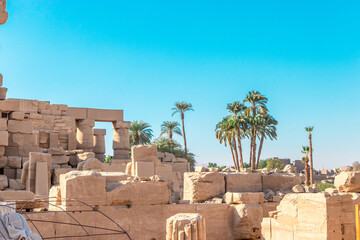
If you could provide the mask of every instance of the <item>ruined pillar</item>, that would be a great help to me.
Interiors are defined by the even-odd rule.
[[[44,194],[47,189],[47,193],[51,186],[51,168],[52,164],[51,158],[51,154],[48,154],[32,152],[29,155],[29,159],[24,165],[21,178],[22,184],[26,186],[27,191],[31,191],[31,192]]]
[[[94,140],[94,146],[93,150],[96,155],[96,158],[103,162],[105,161],[105,141],[106,129],[94,129],[93,142]]]
[[[205,220],[201,214],[193,213],[179,213],[167,219],[166,228],[166,240],[206,240],[206,227]]]
[[[8,18],[8,12],[6,12],[6,0],[0,0],[0,24],[5,24]]]
[[[113,123],[113,128],[114,132],[113,137],[113,141],[114,159],[129,159],[129,153],[130,145],[129,136],[130,122],[118,121],[114,122]]]
[[[77,130],[76,134],[77,144],[77,149],[82,149],[86,152],[92,152],[94,144],[93,139],[93,128],[95,124],[95,120],[86,119],[84,120],[78,120],[77,123]]]

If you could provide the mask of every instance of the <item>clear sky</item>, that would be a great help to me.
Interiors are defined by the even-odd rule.
[[[214,162],[221,164],[232,164],[230,150],[219,144],[214,135],[215,124],[226,114],[226,104],[236,100],[242,100],[248,91],[257,90],[268,97],[270,113],[278,120],[278,140],[264,143],[263,158],[276,156],[301,159],[301,146],[309,144],[304,126],[315,125],[313,136],[315,168],[331,168],[350,164],[360,158],[359,122],[360,80],[360,1],[155,1],[88,1],[76,0],[9,0],[8,5],[9,21],[0,27],[0,71],[4,76],[4,86],[9,88],[7,97],[46,100],[59,104],[67,104],[71,106],[116,109],[124,109],[125,120],[144,120],[152,125],[155,137],[159,135],[161,123],[166,120],[180,120],[171,116],[171,107],[175,101],[184,100],[192,103],[196,111],[186,114],[186,125],[189,147],[201,163]],[[107,136],[107,151],[111,154],[111,137]],[[98,124],[97,127],[107,127],[111,135],[110,124]],[[248,146],[243,153],[248,160]],[[182,138],[175,137],[180,143]],[[247,147],[250,142],[244,141]]]

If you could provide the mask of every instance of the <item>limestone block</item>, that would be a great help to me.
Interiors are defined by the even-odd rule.
[[[7,126],[7,119],[5,118],[0,118],[0,131],[7,131],[8,127]]]
[[[104,176],[106,179],[106,183],[115,182],[125,181],[131,176],[122,172],[100,172],[101,176]]]
[[[195,168],[195,172],[206,172],[207,170],[205,167],[201,166],[196,166]]]
[[[263,210],[261,206],[257,204],[241,204],[237,205],[231,205],[234,207],[233,218],[233,235],[234,239],[256,239],[260,238],[261,234],[261,224],[263,217]]]
[[[14,120],[22,120],[20,121],[24,120],[25,116],[25,113],[23,112],[11,112],[9,115],[9,119]]]
[[[139,161],[135,163],[136,165],[136,169],[135,176],[139,177],[140,178],[148,178],[155,175],[154,163],[152,162],[139,162]]]
[[[304,191],[303,187],[299,184],[297,185],[295,185],[292,189],[293,192],[296,193],[304,193]]]
[[[30,113],[29,115],[29,119],[34,120],[42,120],[43,118],[44,117],[40,114],[36,113]]]
[[[8,158],[5,156],[0,156],[0,168],[4,168],[7,164],[8,162]]]
[[[8,156],[15,156],[28,157],[30,152],[42,152],[42,151],[39,147],[31,146],[26,146],[12,147],[8,146],[10,147],[6,147],[5,151],[5,155]]]
[[[226,185],[226,191],[229,192],[262,192],[262,181],[261,176],[260,174],[252,173],[230,173],[225,175]]]
[[[60,156],[52,155],[51,160],[52,158],[52,163],[55,164],[67,164],[69,161],[70,157],[65,155]]]
[[[3,190],[8,187],[8,177],[5,175],[0,175],[0,190]]]
[[[84,149],[91,150],[93,147],[94,146],[93,141],[93,128],[95,123],[94,120],[84,119],[86,120],[78,120],[77,123],[76,140],[77,138],[77,148],[80,149]]]
[[[270,189],[275,192],[281,190],[291,190],[293,186],[298,185],[296,184],[301,184],[301,178],[299,175],[295,174],[279,173],[281,174],[274,174],[264,175],[263,178],[263,189]]]
[[[174,155],[170,153],[165,153],[165,157],[163,159],[164,162],[171,162],[175,160],[175,155]]]
[[[65,174],[73,170],[74,169],[68,168],[57,168],[59,169],[54,169],[52,176],[52,184],[55,185],[59,185],[60,183],[60,176],[61,174]]]
[[[96,135],[106,135],[106,129],[93,129],[93,134]]]
[[[342,172],[336,176],[335,177],[334,185],[337,188],[339,192],[355,192],[359,193],[360,191],[360,172]]]
[[[114,121],[112,124],[113,129],[130,129],[131,123],[132,122],[126,121]]]
[[[0,87],[3,86],[3,76],[0,72]],[[5,9],[5,5],[2,10],[1,6],[0,8],[0,12],[3,12]]]
[[[82,153],[78,153],[77,156],[78,160],[81,161],[85,161],[89,159],[95,158],[95,153],[91,152],[86,152]]]
[[[7,166],[5,166],[3,170],[4,175],[6,175],[8,179],[16,179],[16,169],[11,168]]]
[[[75,133],[69,133],[68,136],[68,150],[76,150],[76,137]]]
[[[6,98],[7,88],[0,87],[0,100],[5,100]],[[1,18],[0,20],[1,22]]]
[[[175,163],[188,163],[188,160],[184,158],[176,158],[172,161]]]
[[[5,146],[0,146],[0,156],[4,156],[5,152]]]
[[[172,167],[174,172],[178,172],[182,175],[186,172],[190,172],[190,167],[189,163],[179,162],[173,162],[171,163],[170,163]]]
[[[22,158],[18,156],[8,156],[8,166],[12,168],[19,169],[22,167]]]
[[[291,173],[295,173],[296,171],[295,167],[293,165],[289,164],[285,166],[283,170],[284,172]]]
[[[51,168],[52,164],[51,160],[51,156],[52,155],[43,153],[31,152],[30,155],[27,174],[27,178],[26,182],[27,190],[35,193],[37,184],[46,184],[47,185],[47,189],[49,190],[51,186]],[[38,162],[42,162],[46,163],[47,168],[45,168],[42,164],[39,168],[37,164]],[[41,182],[42,183],[37,183],[37,178],[39,178]],[[46,179],[45,179],[41,176],[45,176],[48,178]],[[24,165],[24,172],[25,170],[25,166],[27,162]],[[37,170],[41,171],[43,172],[37,172],[39,171]],[[40,187],[42,188],[43,185]],[[43,192],[38,192],[41,193]]]
[[[158,152],[158,158],[161,159],[165,158],[165,153],[161,152]]]
[[[122,182],[116,183],[108,186],[106,195],[107,201],[107,205],[126,205],[130,206],[135,205],[154,205],[167,204],[170,200],[170,196],[166,182],[144,181],[124,181]]]
[[[206,225],[205,220],[201,214],[195,213],[179,213],[167,219],[166,224],[166,240],[190,240],[194,239],[199,240],[206,240]]]
[[[93,119],[96,121],[104,121],[109,122],[122,121],[123,119],[123,110],[113,110],[101,109],[97,109],[87,108],[87,118],[92,119]]]
[[[26,187],[24,184],[23,186],[20,179],[9,179],[9,188],[16,190],[25,190],[26,188]]]
[[[0,145],[3,146],[8,146],[8,132],[6,131],[0,131]]]
[[[221,196],[225,193],[225,183],[224,176],[217,172],[209,172],[205,173],[195,172],[188,172],[184,174],[184,200],[190,200],[190,202],[194,203],[198,202],[202,202],[214,197]]]
[[[60,177],[61,195],[63,199],[62,203],[66,206],[77,206],[82,205],[75,201],[70,201],[66,199],[72,199],[82,201],[93,206],[96,205],[104,205],[106,201],[106,178],[99,173],[94,171],[72,171],[65,174],[61,174]]]
[[[100,170],[100,172],[103,168],[103,163],[98,160],[99,159],[93,158],[91,159],[87,159],[89,160],[84,161],[83,168],[83,170]]]
[[[114,155],[113,157],[117,159],[130,159],[129,156],[129,151],[127,150],[114,150]]]
[[[49,148],[55,148],[59,147],[59,134],[55,132],[50,132],[49,135]]]
[[[159,161],[157,157],[157,146],[155,145],[136,145],[131,148],[132,161],[134,162],[141,161],[151,161],[155,163],[158,163]]]
[[[21,179],[22,171],[24,170],[20,169],[16,169],[16,179]]]
[[[34,193],[27,191],[0,191],[0,201],[19,201],[23,200],[25,201],[34,200]]]
[[[8,123],[8,131],[14,133],[19,133],[32,134],[33,130],[32,123],[30,120],[24,121],[13,120],[9,120]]]
[[[257,204],[262,205],[264,202],[264,193],[242,193],[226,192],[226,193],[224,196],[224,201],[229,204]]]
[[[163,179],[170,180],[173,178],[173,173],[172,166],[167,164],[160,164],[162,165],[157,165],[155,170],[155,174],[163,178]]]
[[[14,133],[13,133],[9,133],[8,136],[8,146],[14,147],[25,146],[35,146],[35,135],[33,134]]]

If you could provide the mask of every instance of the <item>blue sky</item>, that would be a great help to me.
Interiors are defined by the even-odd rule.
[[[0,27],[0,71],[4,76],[4,86],[9,88],[7,97],[46,100],[59,104],[67,104],[71,106],[116,109],[124,109],[125,120],[144,120],[152,125],[155,137],[159,136],[161,121],[180,119],[171,116],[171,108],[174,101],[185,100],[191,102],[196,110],[186,115],[186,125],[189,149],[196,154],[198,162],[215,162],[226,165],[232,162],[229,150],[217,142],[214,135],[215,124],[226,114],[226,104],[235,100],[242,100],[248,91],[258,90],[269,98],[270,113],[278,120],[278,140],[264,143],[263,158],[276,156],[301,159],[301,146],[307,145],[308,141],[304,126],[314,125],[314,161],[317,168],[332,168],[350,164],[360,158],[360,134],[358,103],[360,99],[360,1],[354,1],[208,1],[125,1],[13,0],[8,2],[9,21]],[[107,150],[111,154],[111,136],[107,136]],[[98,123],[97,127],[106,127],[111,135],[110,125]],[[243,141],[246,146],[244,156],[248,159],[248,141]]]

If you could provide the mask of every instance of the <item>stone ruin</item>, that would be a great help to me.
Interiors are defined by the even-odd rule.
[[[302,178],[296,173],[291,165],[287,165],[284,171],[269,171],[265,169],[254,172],[234,172],[228,168],[221,172],[216,169],[197,168],[195,172],[191,172],[189,164],[186,159],[180,159],[168,153],[158,153],[155,146],[135,146],[131,148],[131,159],[129,153],[129,122],[123,121],[123,110],[110,110],[86,108],[74,108],[44,101],[17,99],[6,99],[7,88],[2,87],[3,79],[0,73],[0,202],[0,217],[9,218],[8,207],[12,206],[26,217],[27,222],[32,222],[28,226],[20,215],[11,215],[15,219],[20,219],[24,224],[16,230],[22,232],[26,231],[33,239],[70,237],[66,239],[83,239],[93,233],[96,239],[177,240],[261,239],[270,240],[295,240],[299,239],[346,240],[355,239],[355,216],[354,205],[359,204],[360,180],[360,172],[343,171],[334,178],[337,189],[327,189],[323,192],[316,193],[314,189],[301,186]],[[93,129],[95,121],[110,122],[114,128],[113,139],[114,158],[109,163],[104,163],[106,129]],[[104,235],[102,231],[108,231],[106,217],[122,228],[127,234],[120,236]],[[8,17],[5,0],[0,0],[0,24],[4,24]],[[94,226],[89,230],[84,234],[85,226]]]

